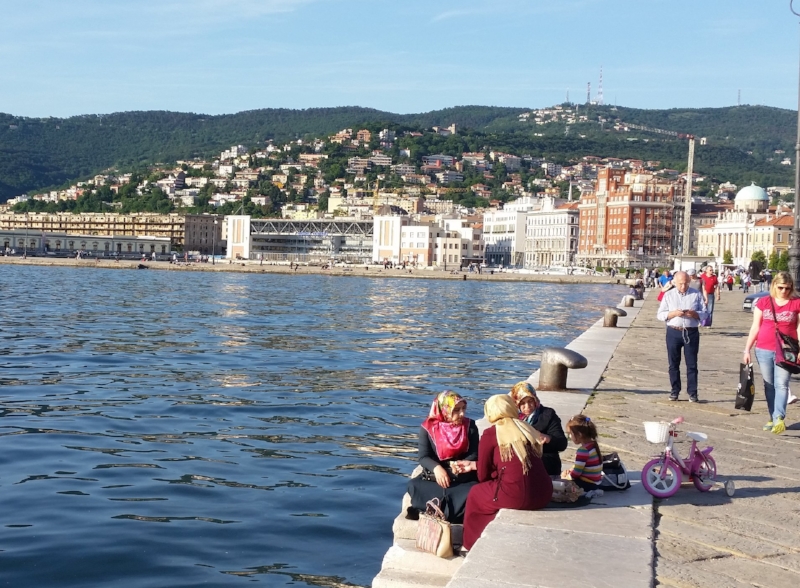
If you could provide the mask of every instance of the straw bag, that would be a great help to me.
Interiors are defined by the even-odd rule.
[[[416,546],[419,550],[430,553],[442,558],[448,558],[453,556],[451,536],[451,526],[440,507],[439,499],[435,498],[426,503],[426,513],[420,513],[416,538]]]

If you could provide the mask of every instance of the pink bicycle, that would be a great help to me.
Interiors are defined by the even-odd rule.
[[[686,432],[687,437],[693,441],[688,455],[684,460],[673,448],[673,439],[679,434],[674,428],[684,420],[682,416],[669,423],[663,422],[644,422],[645,430],[647,440],[652,443],[667,443],[661,455],[645,464],[641,477],[642,485],[652,495],[658,498],[666,498],[676,494],[683,481],[682,475],[689,476],[695,487],[702,492],[707,492],[715,485],[723,485],[727,496],[733,496],[735,492],[735,485],[730,479],[724,483],[716,480],[716,463],[711,454],[713,447],[698,448],[697,443],[707,441],[707,435],[697,432]]]

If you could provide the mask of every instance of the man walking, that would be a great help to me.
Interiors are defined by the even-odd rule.
[[[686,361],[687,379],[687,391],[690,402],[698,402],[698,375],[697,358],[699,350],[699,322],[707,315],[702,294],[697,290],[689,287],[690,277],[683,271],[677,271],[672,278],[673,288],[665,293],[658,309],[657,319],[666,323],[666,343],[668,355],[670,384],[671,386],[670,401],[677,401],[681,390],[680,367],[682,349]]]
[[[704,270],[699,276],[702,283],[702,293],[703,299],[706,305],[709,318],[708,324],[710,326],[713,320],[713,314],[715,303],[715,297],[718,302],[721,297],[721,293],[717,276],[713,272],[711,265],[707,265]]]

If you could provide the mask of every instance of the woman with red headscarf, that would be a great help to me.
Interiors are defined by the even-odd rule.
[[[407,486],[412,502],[407,512],[408,518],[416,519],[420,511],[425,511],[427,501],[438,497],[449,522],[462,523],[469,489],[477,482],[476,465],[478,450],[479,433],[474,421],[465,417],[466,401],[455,392],[445,391],[436,396],[432,404],[428,418],[423,422],[419,432],[419,462],[423,469],[422,475],[411,479]]]

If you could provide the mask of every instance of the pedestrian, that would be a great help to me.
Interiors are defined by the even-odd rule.
[[[661,275],[658,281],[660,286],[663,288],[672,278],[671,273],[667,270],[665,270]]]
[[[726,278],[726,283],[728,287],[728,290],[731,291],[733,290],[734,278],[732,273],[728,270]]]
[[[702,319],[707,316],[702,294],[695,289],[689,287],[689,276],[683,271],[677,271],[672,278],[673,288],[667,291],[662,298],[657,315],[658,320],[666,322],[666,344],[668,356],[671,392],[669,397],[670,401],[677,401],[681,390],[680,367],[682,350],[686,361],[687,381],[687,391],[690,402],[698,402],[698,375],[697,358],[699,350],[699,326]]]
[[[786,429],[784,421],[788,402],[790,373],[775,363],[776,355],[776,330],[797,339],[800,325],[800,299],[795,291],[792,276],[787,272],[779,272],[774,278],[770,291],[770,296],[759,298],[753,309],[753,321],[745,346],[742,363],[751,364],[751,349],[755,343],[755,354],[763,378],[765,394],[770,415],[770,421],[763,426],[763,430],[778,434],[783,433]]]
[[[744,272],[744,273],[742,277],[742,283],[743,293],[747,294],[749,291],[750,283],[751,285],[751,280],[749,272]]]
[[[713,314],[715,303],[715,297],[718,302],[721,297],[721,290],[717,276],[714,273],[711,265],[707,265],[699,277],[701,281],[703,298],[708,312],[708,323],[710,327],[713,320]]]

